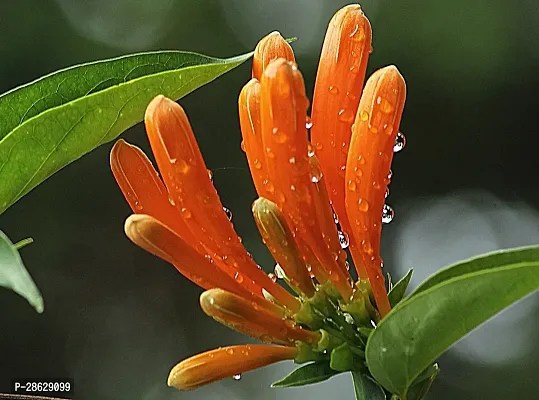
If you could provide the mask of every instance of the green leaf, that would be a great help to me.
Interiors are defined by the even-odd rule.
[[[25,267],[14,245],[4,233],[0,230],[0,286],[8,288],[17,293],[24,298],[35,308],[38,313],[42,313],[44,309],[44,304],[42,296]]]
[[[438,364],[435,363],[425,370],[414,382],[409,389],[407,393],[407,400],[420,400],[424,398],[432,385],[437,376],[439,372]]]
[[[176,100],[234,68],[251,57],[251,53],[227,59],[219,59],[193,53],[174,51],[164,51],[139,54],[85,64],[59,71],[0,96],[0,198],[0,214],[33,188],[60,169],[102,144],[113,140],[128,128],[142,121],[147,104],[157,95],[161,94]]]
[[[396,306],[404,297],[406,290],[408,286],[414,269],[410,269],[406,275],[395,284],[389,292],[388,295],[389,300],[392,307]]]
[[[469,265],[467,270],[474,271],[460,276],[444,269],[443,274],[452,277],[403,300],[380,322],[368,340],[366,350],[367,365],[373,377],[390,392],[397,394],[405,400],[408,389],[419,375],[435,361],[448,348],[479,325],[503,309],[539,288],[539,261],[531,262],[521,262],[508,265],[503,264],[512,259],[505,253],[497,253],[498,259],[491,259],[490,268],[486,268],[483,257],[474,260],[484,267]],[[456,269],[463,270],[461,264],[457,264]]]
[[[356,372],[352,372],[352,374],[354,385],[355,396],[356,400],[385,400],[386,396],[384,391],[382,387],[377,383],[369,377],[364,374]]]
[[[335,375],[341,373],[330,368],[328,361],[321,361],[319,362],[314,362],[298,368],[281,380],[275,382],[270,386],[275,387],[293,387],[302,386],[319,382],[326,380]]]
[[[409,298],[442,282],[461,275],[488,269],[495,267],[523,262],[530,262],[539,261],[539,246],[529,246],[520,248],[501,250],[485,254],[466,260],[457,263],[451,266],[441,269],[423,282],[410,294]]]

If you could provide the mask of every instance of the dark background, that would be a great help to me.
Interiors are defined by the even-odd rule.
[[[413,285],[443,265],[490,250],[539,242],[537,128],[539,101],[539,3],[535,0],[365,0],[363,6],[373,26],[374,40],[369,72],[388,64],[396,64],[407,80],[408,96],[401,128],[409,140],[405,150],[395,156],[389,203],[395,208],[396,218],[383,232],[383,254],[387,271],[400,278],[410,266],[415,268]],[[111,175],[107,161],[111,144],[104,145],[46,181],[1,215],[0,226],[14,242],[31,235],[36,242],[22,250],[24,261],[45,298],[45,313],[39,316],[24,300],[8,290],[0,290],[0,391],[9,391],[12,377],[74,377],[77,398],[112,400],[353,398],[351,382],[343,375],[322,384],[301,389],[270,389],[268,384],[292,369],[292,363],[282,363],[245,375],[240,382],[229,379],[194,392],[179,392],[164,385],[171,365],[186,357],[214,347],[247,342],[245,338],[210,320],[197,306],[201,290],[176,273],[173,268],[132,245],[123,234],[123,221],[131,213]],[[299,36],[294,48],[310,94],[312,90],[319,53],[327,21],[346,2],[325,0],[20,0],[0,2],[0,93],[60,68],[79,63],[143,50],[182,49],[223,57],[247,52],[265,34],[276,29],[286,36]],[[539,388],[539,296],[531,296],[490,321],[440,357],[441,372],[429,399],[536,399]],[[255,195],[240,144],[236,104],[239,91],[251,75],[248,63],[182,100],[225,205],[233,211],[235,225],[246,246],[269,273],[274,264],[261,244],[249,211]],[[122,137],[148,150],[146,135],[139,124]]]

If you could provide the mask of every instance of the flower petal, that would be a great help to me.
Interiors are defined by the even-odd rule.
[[[146,128],[152,149],[166,185],[178,210],[197,241],[201,243],[220,268],[239,282],[250,291],[258,296],[262,296],[262,287],[279,302],[294,311],[299,308],[299,302],[283,288],[271,280],[254,262],[241,243],[241,241],[224,211],[218,195],[208,175],[206,167],[185,112],[178,104],[162,96],[158,96],[148,106],[145,118]]]
[[[311,139],[324,173],[325,184],[334,210],[338,217],[344,232],[350,232],[350,225],[346,214],[344,202],[345,182],[345,169],[351,134],[351,127],[356,114],[363,85],[371,44],[372,33],[370,23],[363,13],[359,5],[350,5],[343,8],[336,13],[329,24],[321,54],[313,97]],[[358,273],[363,276],[361,268]]]
[[[292,345],[295,341],[300,341],[313,344],[320,340],[320,334],[297,326],[293,320],[286,320],[272,312],[263,309],[253,302],[235,294],[226,291],[221,289],[212,289],[203,293],[200,298],[200,303],[204,312],[219,322],[249,336],[264,342]]]
[[[301,242],[309,246],[343,298],[348,299],[351,293],[351,286],[347,276],[337,262],[327,245],[319,228],[315,196],[317,196],[316,190],[312,183],[311,170],[308,154],[308,141],[305,123],[308,104],[302,76],[294,64],[279,59],[269,64],[263,75],[261,83],[261,112],[262,134],[265,153],[265,160],[270,175],[269,184],[275,187],[275,202],[290,222],[290,226]],[[320,279],[318,266],[313,265],[313,273]]]
[[[347,160],[346,181],[347,185],[345,201],[346,209],[354,238],[361,250],[353,254],[356,265],[364,265],[367,272],[378,308],[382,316],[386,315],[390,308],[381,271],[380,242],[382,221],[381,220],[385,196],[385,190],[389,181],[388,176],[393,155],[393,148],[398,131],[405,101],[406,91],[405,81],[395,66],[389,66],[375,72],[368,80],[359,106],[353,129],[349,155]]]
[[[193,282],[205,289],[222,288],[242,296],[252,296],[245,288],[217,267],[211,258],[202,256],[177,234],[154,217],[142,214],[133,214],[125,221],[125,233],[136,245],[174,265],[180,273]]]
[[[110,157],[111,168],[114,176],[124,196],[135,213],[142,213],[150,215],[162,221],[175,221],[177,218],[176,210],[169,201],[167,190],[150,161],[141,149],[120,139],[115,144],[112,149]]]
[[[293,51],[290,45],[284,39],[279,32],[274,31],[260,40],[255,49],[253,58],[252,77],[260,80],[263,72],[270,62],[279,58],[283,58],[289,61],[295,62],[295,59]]]
[[[263,367],[273,363],[285,360],[294,359],[298,350],[294,347],[273,346],[265,345],[240,345],[220,348],[196,355],[185,360],[176,365],[171,371],[168,378],[168,385],[181,390],[192,390],[209,383]]]

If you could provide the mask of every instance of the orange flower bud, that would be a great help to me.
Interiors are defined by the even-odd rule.
[[[265,345],[240,345],[220,348],[196,355],[185,360],[174,366],[169,375],[168,380],[168,385],[181,390],[192,390],[204,385],[272,364],[281,361],[294,359],[298,350],[294,347],[273,346]]]
[[[283,58],[288,61],[295,62],[295,59],[293,51],[291,47],[281,35],[278,31],[274,31],[259,41],[254,51],[252,73],[253,78],[260,80],[263,72],[269,63],[279,58]]]
[[[357,254],[353,254],[356,265],[363,265],[367,272],[378,309],[383,317],[389,311],[390,307],[381,271],[380,242],[383,209],[385,197],[385,190],[389,181],[388,176],[393,155],[393,146],[398,132],[406,95],[406,86],[403,78],[395,66],[389,66],[376,71],[367,81],[354,124],[346,171],[346,208],[354,238],[360,249]]]
[[[224,271],[261,298],[263,293],[257,289],[262,287],[279,302],[293,311],[299,310],[299,302],[283,288],[274,282],[259,268],[246,251],[225,212],[218,195],[207,173],[207,169],[185,112],[178,104],[162,96],[157,96],[148,106],[145,117],[146,128],[152,149],[166,185],[179,214],[197,241],[203,245],[207,252]]]
[[[291,287],[299,289],[300,292],[308,297],[312,297],[315,291],[315,289],[305,263],[297,247],[292,233],[288,227],[284,217],[276,204],[264,198],[259,198],[253,204],[252,209],[255,221],[264,241],[274,258],[286,274],[286,279]]]
[[[311,139],[324,173],[325,184],[334,210],[338,217],[343,231],[349,233],[350,227],[344,204],[345,182],[345,169],[351,134],[351,127],[355,117],[362,91],[371,44],[372,31],[368,20],[363,13],[359,5],[349,5],[338,11],[333,17],[329,24],[321,54],[313,97]],[[361,277],[365,275],[361,266],[356,266]],[[355,244],[351,243],[351,251]]]
[[[300,341],[310,343],[316,343],[320,338],[320,334],[297,326],[292,320],[285,320],[280,316],[260,307],[255,303],[235,294],[226,291],[221,289],[212,289],[203,293],[200,298],[200,304],[205,313],[221,323],[247,335],[265,342],[269,342],[281,344],[292,344],[296,341]]]
[[[315,276],[322,281],[327,275],[344,299],[348,300],[353,292],[347,275],[339,265],[336,258],[324,239],[319,222],[314,198],[317,194],[313,182],[319,179],[312,175],[308,152],[307,130],[305,124],[308,105],[302,75],[294,64],[279,59],[269,64],[262,77],[261,86],[261,113],[262,135],[265,152],[265,160],[270,176],[268,183],[272,187],[276,203],[290,222],[300,246],[307,245],[315,255],[320,264],[312,265]],[[329,209],[330,204],[323,205]],[[322,274],[319,267],[325,270]],[[302,253],[306,253],[302,247]]]

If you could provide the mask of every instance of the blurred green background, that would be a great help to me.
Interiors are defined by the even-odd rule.
[[[401,128],[409,140],[405,150],[395,156],[389,202],[397,212],[394,221],[383,229],[383,254],[387,271],[400,278],[410,266],[416,268],[412,286],[445,264],[490,250],[539,242],[539,191],[535,185],[539,164],[536,154],[539,99],[539,3],[535,0],[454,0],[450,2],[427,0],[365,0],[362,4],[373,26],[374,40],[369,72],[388,64],[396,64],[407,80],[408,96]],[[0,289],[0,392],[10,391],[11,377],[73,377],[77,399],[127,400],[212,399],[353,399],[351,381],[345,374],[322,384],[300,389],[269,389],[269,384],[292,369],[292,363],[282,363],[245,375],[239,382],[229,379],[193,392],[181,392],[165,387],[169,368],[184,357],[215,347],[248,341],[205,316],[198,306],[200,289],[183,278],[170,266],[131,244],[123,233],[123,222],[130,212],[111,175],[108,162],[109,143],[55,175],[0,216],[0,226],[14,241],[31,236],[36,242],[22,250],[23,259],[45,298],[45,312],[40,316],[19,296]],[[0,93],[72,64],[146,50],[165,49],[191,50],[215,56],[230,56],[251,50],[262,36],[275,29],[300,39],[293,45],[310,94],[313,86],[320,48],[328,20],[346,2],[325,0],[3,0],[0,5]],[[539,388],[539,296],[533,295],[507,310],[457,344],[439,360],[442,371],[428,399],[536,399]],[[248,63],[182,100],[224,203],[233,213],[235,226],[249,250],[269,273],[274,263],[263,247],[249,212],[255,195],[240,142],[236,104],[239,91],[251,75]],[[122,137],[148,150],[146,135],[139,124]]]

